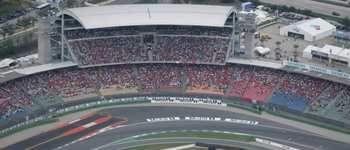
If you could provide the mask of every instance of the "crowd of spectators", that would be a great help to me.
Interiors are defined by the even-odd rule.
[[[199,37],[179,36],[157,36],[157,44],[155,48],[152,53],[155,61],[171,61],[192,62],[196,62],[217,63],[221,63],[225,61],[227,53],[227,48],[225,53],[221,49],[221,45],[228,45],[228,39],[218,38]],[[218,54],[214,60],[213,59],[216,52]]]
[[[249,82],[243,95],[244,98],[255,99],[253,100],[265,101],[268,96],[273,90],[285,73],[285,72],[276,69],[261,67],[255,67],[255,69],[251,77],[250,82]]]
[[[136,88],[137,86],[137,78],[135,74],[133,71],[132,66],[128,65],[118,65],[116,66],[109,66],[99,67],[87,68],[87,72],[91,79],[95,84],[98,90],[99,89],[108,89],[113,88],[116,90],[121,90],[125,89]]]
[[[308,106],[316,99],[315,103],[308,108],[315,109],[325,109],[330,103],[324,103],[321,101],[334,102],[332,105],[343,118],[350,118],[350,89],[345,90],[346,86],[340,84],[311,77],[294,73],[285,74],[284,71],[268,68],[244,65],[228,64],[223,66],[219,65],[168,64],[149,64],[129,65],[125,64],[112,66],[95,67],[84,69],[79,69],[75,67],[66,68],[49,71],[32,75],[6,82],[0,85],[0,120],[8,118],[13,114],[26,111],[29,106],[36,105],[35,97],[47,96],[45,100],[49,103],[54,102],[54,96],[58,96],[64,100],[72,100],[82,98],[79,96],[97,96],[94,86],[99,90],[113,88],[117,91],[128,89],[136,89],[135,92],[140,87],[138,91],[146,93],[160,92],[163,88],[173,88],[182,89],[189,93],[197,93],[216,94],[241,97],[264,101],[271,92],[275,90],[272,97],[269,102],[285,106],[296,106],[298,110],[302,111],[304,107]],[[280,85],[276,88],[276,86],[280,81]],[[114,91],[117,94],[121,94]]]
[[[25,112],[25,109],[21,106],[19,102],[15,100],[13,100],[12,96],[8,93],[0,89],[0,122],[6,120],[11,117],[15,115],[20,113]]]
[[[94,29],[90,30],[86,30],[82,29],[80,30],[71,30],[66,32],[65,34],[66,38],[70,40],[77,39],[91,38],[98,37],[114,36],[115,35],[118,33],[118,30],[96,30]]]
[[[286,93],[293,93],[300,97],[302,97],[305,99],[309,100],[313,100],[319,95],[327,88],[330,83],[329,81],[324,80],[315,78],[308,76],[303,75],[294,73],[291,73],[287,75],[287,76],[282,82],[280,88],[275,92]]]
[[[75,68],[63,68],[65,69],[61,69],[45,72],[40,74],[41,79],[46,83],[54,90],[57,92],[57,95],[64,99],[76,97],[76,96],[90,94],[95,93],[95,90],[94,90],[91,82],[88,76],[85,75],[82,70],[79,70]]]
[[[337,113],[339,113],[342,119],[346,119],[346,120],[350,121],[350,89],[349,87],[346,91],[345,90],[343,94],[340,99],[341,100],[336,101],[335,106],[336,110],[337,108]]]
[[[234,68],[235,66],[235,70],[233,71],[233,75],[231,85],[232,87],[229,93],[229,96],[235,96],[240,97],[243,95],[245,88],[247,85],[249,81],[255,67],[243,65],[233,65]]]
[[[328,81],[299,74],[294,73],[290,73],[286,75],[279,87],[275,90],[274,94],[270,100],[270,102],[279,104],[290,108],[295,110],[302,111],[303,111],[329,86],[330,82]]]
[[[10,94],[13,98],[15,100],[20,103],[20,104],[24,106],[29,106],[37,104],[35,103],[31,100],[31,99],[30,95],[20,87],[19,87],[15,84],[20,81],[18,80],[12,80],[8,82],[7,82],[2,85],[3,90]]]
[[[70,46],[75,56],[81,65],[93,65],[98,64],[121,63],[129,62],[150,61],[149,58],[153,58],[153,61],[178,61],[187,62],[224,63],[228,53],[230,39],[232,32],[232,28],[202,27],[198,26],[194,27],[188,26],[166,26],[142,27],[134,26],[136,27],[121,27],[101,29],[96,29],[86,30],[82,29],[76,30],[71,30],[64,33],[67,38]],[[141,39],[142,38],[141,31],[149,33],[155,33],[155,39],[151,39],[153,46]],[[153,53],[149,53],[145,48],[150,46]]]
[[[66,38],[70,40],[77,39],[91,38],[102,37],[114,36],[127,35],[139,35],[139,31],[138,27],[116,27],[116,28],[98,29],[93,29],[87,30],[83,29],[75,30],[70,30],[66,32],[65,33]]]
[[[345,86],[341,84],[333,82],[320,96],[312,105],[311,104],[308,110],[310,112],[318,112],[320,110],[324,110],[331,102],[332,101],[345,89]]]
[[[183,71],[182,67],[180,65],[166,64],[146,64],[148,65],[143,65],[139,67],[139,76],[141,81],[141,85],[142,91],[146,93],[155,92],[157,89],[165,87],[173,87],[178,88],[182,87],[182,83]]]
[[[74,54],[82,65],[106,64],[113,63],[137,62],[142,61],[147,61],[148,57],[144,46],[141,42],[141,38],[138,36],[130,36],[126,37],[102,38],[95,39],[81,40],[71,41],[70,44]]]
[[[231,36],[232,32],[232,29],[230,28],[224,28],[210,27],[192,26],[157,26],[157,34],[166,35],[195,35],[212,36],[216,36],[227,37]]]
[[[187,67],[187,81],[186,83],[188,92],[195,91],[202,93],[217,93],[224,94],[228,87],[228,85],[230,81],[230,74],[233,72],[232,67],[226,66],[203,65],[202,65],[191,65]]]

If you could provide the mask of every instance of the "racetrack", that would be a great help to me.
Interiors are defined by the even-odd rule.
[[[40,150],[45,149],[53,149],[60,146],[73,141],[84,136],[97,130],[119,122],[124,121],[122,119],[116,118],[112,116],[106,116],[105,114],[97,113],[86,118],[76,122],[72,120],[71,124],[65,124],[56,128],[37,135],[30,138],[9,146],[3,149],[13,150],[20,149],[36,149]]]
[[[128,118],[127,122],[123,123],[123,127],[113,129],[84,140],[63,147],[60,149],[91,149],[103,146],[111,142],[141,134],[160,131],[185,130],[212,130],[236,132],[250,134],[278,143],[302,149],[349,149],[350,145],[348,144],[333,140],[317,135],[280,123],[249,115],[220,110],[201,108],[166,106],[145,106],[141,107],[125,107],[104,109],[99,111],[94,115],[81,121],[76,122],[70,125],[48,132],[39,135],[6,148],[7,149],[22,149],[26,148],[41,149],[51,149],[59,147],[78,139],[87,134],[112,124],[123,120],[113,117],[117,120],[108,120],[100,124],[73,134],[51,140],[60,135],[94,120],[106,117],[109,113],[113,116],[121,116],[121,118]],[[227,118],[241,119],[260,122],[256,125],[241,124],[222,121],[204,121],[184,120],[185,117],[219,117],[223,120]],[[182,120],[176,121],[150,122],[145,121],[149,118],[160,118],[162,117],[180,117]],[[104,149],[114,149],[118,147],[105,147]],[[222,109],[227,107],[218,107]],[[39,143],[43,144],[37,145]]]
[[[90,139],[85,140],[68,146],[62,149],[71,149],[82,148],[84,149],[97,148],[118,140],[137,135],[159,131],[170,131],[175,130],[179,131],[184,130],[216,130],[234,132],[251,134],[264,137],[266,139],[282,144],[301,149],[309,150],[316,149],[322,145],[323,149],[340,149],[338,150],[345,149],[346,144],[326,139],[320,137],[299,132],[290,131],[286,131],[282,129],[278,129],[274,128],[258,126],[253,126],[242,124],[236,124],[224,122],[208,121],[167,121],[163,122],[151,123],[140,124],[118,128],[108,132],[105,132]],[[111,149],[106,147],[101,149]]]

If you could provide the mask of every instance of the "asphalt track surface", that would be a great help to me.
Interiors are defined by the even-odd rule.
[[[320,146],[322,149],[337,150],[341,150],[346,149],[347,144],[324,138],[311,134],[307,134],[302,132],[288,131],[281,129],[263,126],[258,126],[242,124],[237,124],[225,122],[209,121],[162,121],[164,122],[143,123],[126,126],[114,129],[100,134],[88,139],[75,143],[63,148],[71,150],[76,149],[95,149],[107,144],[113,142],[136,135],[148,133],[161,131],[184,130],[215,130],[244,133],[262,137],[265,139],[270,140],[275,142],[293,147],[305,150],[309,150],[318,149]],[[111,149],[107,147],[101,149]]]
[[[49,149],[53,149],[60,146],[73,141],[97,130],[108,126],[124,120],[117,118],[113,117],[103,122],[82,130],[78,132],[69,134],[69,132],[80,127],[100,119],[106,118],[107,116],[103,114],[96,113],[90,117],[63,127],[50,131],[47,131],[38,135],[32,137],[23,141],[17,143],[4,148],[4,150],[10,150],[29,149],[38,150]],[[63,134],[68,133],[65,135]]]
[[[218,144],[226,146],[232,146],[245,148],[249,149],[264,150],[271,150],[270,148],[266,148],[261,146],[252,145],[244,142],[240,142],[228,140],[216,139],[195,138],[194,138],[174,138],[170,139],[158,139],[144,140],[137,142],[130,142],[112,146],[104,148],[105,149],[115,149],[113,150],[120,149],[124,149],[132,147],[135,147],[143,145],[147,145],[163,143],[192,143],[199,142],[213,144]]]
[[[79,149],[94,149],[110,143],[137,135],[154,132],[179,130],[210,130],[225,131],[251,134],[261,138],[300,149],[324,149],[337,150],[350,149],[350,145],[345,143],[340,142],[329,139],[279,123],[248,115],[226,111],[203,108],[184,107],[172,106],[153,106],[131,107],[127,107],[105,109],[99,111],[90,117],[66,126],[50,131],[48,131],[5,148],[11,150],[24,149],[28,148],[37,149],[54,149],[58,147],[62,149],[74,150]],[[259,121],[258,125],[239,124],[235,123],[220,121],[199,121],[183,120],[186,117],[221,117],[221,121],[226,118],[250,120],[251,121]],[[102,128],[123,120],[122,118],[129,120],[121,125],[122,126],[94,136],[90,138],[65,146],[66,144],[76,140],[83,136]],[[60,137],[59,136],[76,128],[108,116],[107,114],[114,116],[118,116],[118,118],[114,117],[106,121],[76,133]],[[163,117],[180,117],[182,120],[178,121],[148,122],[145,119],[154,118],[161,118]],[[101,149],[119,149],[113,146]],[[181,138],[174,141],[180,142]],[[159,143],[163,142],[160,139]]]
[[[105,112],[114,115],[128,118],[128,122],[124,123],[122,127],[105,132],[84,140],[67,146],[62,148],[71,150],[76,149],[94,149],[115,141],[142,134],[161,131],[184,130],[214,130],[236,132],[250,134],[282,144],[302,149],[324,149],[337,150],[350,149],[350,145],[345,143],[340,142],[326,138],[300,130],[294,128],[289,126],[263,119],[243,114],[211,109],[186,107],[164,106],[149,106],[147,107],[127,107],[115,109],[114,108],[101,110],[100,112]],[[253,121],[259,121],[258,125],[237,124],[235,123],[220,121],[191,121],[187,120],[155,122],[146,122],[146,118],[160,118],[162,117],[180,117],[182,120],[185,117],[221,117],[221,121],[226,118],[241,119]],[[115,149],[113,148],[103,148],[106,149]]]

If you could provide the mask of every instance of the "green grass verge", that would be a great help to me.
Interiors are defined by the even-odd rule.
[[[53,123],[55,122],[55,119],[49,119],[51,120],[46,120],[42,121],[27,125],[14,129],[2,134],[0,134],[0,139],[13,134],[27,129],[43,125]]]
[[[92,4],[98,4],[106,1],[108,0],[89,0],[88,2]]]
[[[134,138],[137,140],[153,139],[158,138],[162,138],[181,137],[193,137],[206,138],[223,139],[237,141],[241,141],[246,142],[255,141],[255,138],[250,136],[244,135],[240,135],[221,133],[203,132],[176,132],[172,133],[163,133],[150,135]]]
[[[113,106],[121,105],[136,104],[146,103],[150,103],[152,101],[147,100],[143,100],[141,101],[127,101],[115,103],[103,104],[91,106],[83,108],[70,111],[58,114],[53,115],[53,118],[61,117],[67,115],[79,112],[84,111],[91,109],[104,107]]]
[[[228,107],[231,107],[240,109],[255,113],[261,115],[261,112],[255,109],[251,108],[238,105],[234,104],[227,104]]]
[[[158,3],[158,0],[139,0],[139,1],[135,3],[139,4],[154,4]]]
[[[176,147],[190,144],[192,143],[169,143],[167,144],[157,144],[147,145],[139,146],[130,148],[122,149],[125,150],[158,150],[163,149]]]
[[[311,0],[314,1],[324,3],[335,5],[339,6],[346,7],[350,8],[350,5],[342,3],[332,1],[326,0]]]
[[[336,22],[341,23],[343,19],[344,18],[340,18],[335,16],[326,15],[324,14],[314,13],[314,12],[310,15],[313,17],[317,17],[327,20],[329,20],[338,21]]]
[[[197,147],[194,147],[190,148],[186,148],[181,150],[208,150],[208,148],[203,148]]]
[[[341,129],[339,128],[334,127],[323,124],[310,121],[306,120],[305,120],[298,118],[283,114],[271,111],[267,111],[267,113],[275,116],[281,117],[287,119],[296,121],[312,125],[323,128],[338,132],[348,134],[350,134],[350,131]]]

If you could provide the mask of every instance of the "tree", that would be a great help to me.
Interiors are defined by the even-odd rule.
[[[6,39],[6,35],[10,33],[9,26],[8,22],[7,24],[6,22],[2,27],[3,32],[2,35],[4,39]]]
[[[298,51],[296,50],[300,47],[299,46],[298,44],[294,44],[293,47],[295,50],[296,53]]]
[[[261,42],[261,46],[263,46],[263,42],[265,42],[265,38],[260,38],[259,41]]]
[[[256,56],[259,56],[260,54],[258,50],[255,50],[254,52]]]
[[[71,8],[75,7],[76,5],[76,1],[74,0],[67,0],[66,3],[66,7]]]
[[[259,0],[250,0],[254,6],[257,6],[261,4]]]
[[[311,10],[307,9],[303,10],[302,9],[302,13],[305,15],[310,16],[312,12]]]
[[[288,11],[288,6],[284,5],[281,7],[281,11],[284,12]]]
[[[27,29],[31,24],[30,19],[28,17],[24,17],[21,21],[20,23],[23,25],[24,29]]]
[[[295,12],[296,10],[297,9],[293,6],[290,6],[288,9],[289,12]]]
[[[236,1],[234,0],[219,0],[223,3],[234,3]]]
[[[298,44],[294,44],[293,47],[295,50],[293,54],[294,58],[294,61],[297,61],[298,54],[297,50],[299,47],[299,45]]]
[[[32,40],[33,35],[32,32],[29,32],[29,40]]]
[[[280,60],[280,55],[282,54],[278,51],[276,51],[275,54],[276,60]]]
[[[342,21],[342,22],[346,27],[350,27],[350,21],[349,16],[346,16]]]
[[[280,46],[281,42],[279,41],[278,40],[275,44],[277,45],[278,49],[280,49]]]
[[[8,39],[4,42],[4,47],[10,51],[12,51],[13,47],[13,40],[10,38]]]
[[[295,63],[297,61],[298,53],[299,52],[294,52],[293,55]]]

